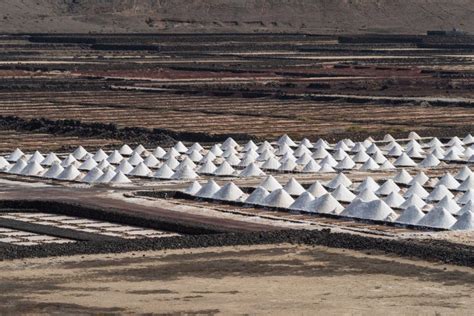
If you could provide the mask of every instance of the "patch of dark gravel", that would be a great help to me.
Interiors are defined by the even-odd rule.
[[[155,239],[150,238],[135,240],[126,240],[106,242],[78,242],[73,244],[41,245],[28,247],[16,246],[6,246],[1,248],[0,259],[15,259],[33,257],[61,256],[83,254],[112,253],[172,249],[218,247],[226,246],[247,245],[278,244],[284,243],[325,246],[363,251],[379,251],[404,257],[412,257],[432,261],[436,261],[470,267],[474,266],[474,247],[442,241],[394,240],[382,238],[361,236],[352,234],[331,232],[328,228],[319,231],[297,230],[288,230],[265,232],[237,233],[231,233],[208,235],[192,235]]]

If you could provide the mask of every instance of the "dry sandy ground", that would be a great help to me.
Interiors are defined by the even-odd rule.
[[[468,315],[474,306],[473,292],[474,286],[474,273],[473,269],[397,258],[379,254],[366,254],[352,251],[284,244],[280,245],[214,248],[106,255],[99,255],[6,261],[0,263],[0,314],[11,313],[127,313],[252,314],[385,314]]]

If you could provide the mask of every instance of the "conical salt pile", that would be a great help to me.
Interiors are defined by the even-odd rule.
[[[151,174],[151,170],[142,162],[140,162],[129,174],[129,175],[136,176],[141,176],[145,177],[150,175]]]
[[[289,208],[293,210],[300,210],[304,211],[308,210],[310,203],[315,200],[315,198],[311,193],[307,192],[303,192],[295,201]]]
[[[291,195],[299,195],[306,191],[305,190],[303,186],[294,178],[291,178],[285,185],[283,188],[285,191]]]
[[[419,185],[424,185],[429,179],[429,178],[425,173],[421,171],[421,172],[414,176],[412,180],[407,184],[410,186],[411,186],[416,183],[421,184]]]
[[[185,153],[188,149],[180,140],[179,142],[175,144],[173,148],[178,152],[181,153]]]
[[[304,166],[302,170],[302,172],[307,173],[313,173],[317,172],[321,170],[321,167],[312,157]]]
[[[88,152],[81,146],[80,146],[72,153],[73,157],[79,160],[83,159],[86,154],[88,154]]]
[[[123,158],[123,156],[116,150],[112,152],[106,160],[107,161],[112,164],[117,164],[121,162]]]
[[[393,178],[393,181],[398,184],[408,184],[413,178],[405,169],[401,169]]]
[[[338,163],[335,167],[335,169],[342,170],[350,170],[354,168],[355,166],[355,164],[353,160],[349,157],[345,157],[343,160]]]
[[[21,174],[22,170],[27,166],[27,162],[23,159],[19,159],[7,172],[13,174]]]
[[[199,167],[197,171],[201,174],[214,174],[217,168],[213,162],[209,160]]]
[[[10,168],[10,165],[6,159],[4,157],[0,156],[0,169],[4,169],[5,171],[9,166]]]
[[[396,220],[397,223],[416,225],[425,215],[417,206],[413,205],[405,209],[401,215]]]
[[[375,193],[378,195],[382,195],[383,196],[388,195],[393,192],[398,192],[400,191],[400,187],[391,179],[388,179],[387,181],[383,183]]]
[[[152,153],[152,155],[156,157],[157,158],[161,159],[166,155],[166,151],[162,148],[163,147],[157,146]]]
[[[78,163],[78,162],[71,154],[69,155],[61,162],[61,166],[63,167],[67,167],[74,164]]]
[[[314,145],[315,148],[320,148],[320,147],[322,148],[329,149],[330,147],[326,141],[320,138],[321,139],[318,139]]]
[[[342,202],[350,202],[356,197],[351,191],[347,189],[344,185],[340,184],[331,194],[337,201]]]
[[[295,147],[297,146],[295,142],[286,134],[285,134],[279,138],[277,142],[280,146],[284,144]]]
[[[474,201],[470,200],[458,211],[457,215],[459,216],[463,214],[468,211],[470,211],[474,212]]]
[[[448,171],[444,176],[440,178],[436,185],[444,185],[446,188],[451,189],[457,189],[460,185],[460,184]]]
[[[191,154],[191,153],[195,151],[199,153],[205,149],[197,142],[194,143],[194,144],[189,147],[187,152],[185,153],[189,155]]]
[[[143,159],[138,153],[134,152],[133,152],[131,156],[128,158],[128,162],[133,166],[136,166],[144,161]]]
[[[422,138],[415,132],[413,131],[409,133],[408,138],[408,139],[413,140],[419,140]]]
[[[352,159],[353,161],[357,163],[363,163],[367,161],[370,157],[366,152],[362,151],[359,151]]]
[[[316,172],[321,173],[332,173],[336,172],[330,165],[326,163],[322,163],[320,166],[319,170]]]
[[[146,166],[151,168],[154,167],[155,167],[160,163],[158,159],[152,154],[151,154],[143,161]]]
[[[323,165],[323,164],[327,164],[331,166],[331,167],[335,167],[338,163],[331,155],[329,155],[327,156],[321,160],[320,164]]]
[[[282,187],[282,185],[271,175],[268,176],[258,185],[264,188],[268,191],[271,192],[275,190],[283,188]]]
[[[292,154],[295,152],[286,144],[282,144],[284,145],[280,145],[275,153],[278,156],[282,156],[288,153]]]
[[[188,157],[185,157],[179,164],[176,168],[176,170],[181,169],[187,166],[194,170],[196,168],[196,164]]]
[[[444,156],[442,159],[442,160],[449,161],[460,161],[462,160],[460,156],[461,155],[457,153],[456,150],[452,149],[450,149]]]
[[[193,183],[184,190],[184,193],[191,195],[195,195],[202,187],[199,182],[195,181]]]
[[[198,150],[194,150],[189,154],[189,158],[194,162],[197,162],[201,160],[203,157]]]
[[[232,166],[238,166],[241,161],[237,156],[236,154],[232,154],[228,156],[225,161],[226,161]]]
[[[240,199],[244,194],[244,192],[237,186],[232,182],[230,182],[221,187],[213,196],[213,198],[217,200],[232,201],[236,201]]]
[[[394,166],[399,167],[415,167],[416,165],[416,164],[406,153],[402,153],[395,161],[393,164]]]
[[[64,168],[57,162],[55,163],[53,163],[49,169],[44,173],[42,177],[47,178],[57,178],[64,170]]]
[[[357,143],[351,148],[351,152],[356,153],[361,152],[359,151],[364,151],[364,153],[366,149],[364,143],[359,142]]]
[[[349,187],[352,183],[350,179],[346,177],[343,173],[340,173],[332,179],[326,186],[326,187],[334,189],[338,187],[341,184],[347,187]]]
[[[380,167],[379,170],[391,170],[396,169],[391,162],[388,159],[384,161]]]
[[[337,142],[336,146],[334,146],[334,149],[337,150],[341,149],[345,151],[349,151],[351,150],[349,146],[347,146],[347,145],[343,140],[339,140],[341,141]]]
[[[405,201],[405,200],[400,194],[396,192],[392,192],[383,200],[387,205],[393,208],[399,208]]]
[[[256,158],[251,155],[245,155],[240,161],[238,165],[240,167],[246,167],[250,164],[256,161]],[[278,164],[278,168],[279,166],[281,164]]]
[[[387,159],[381,152],[377,152],[375,153],[370,157],[378,164],[383,164],[386,160],[387,162]]]
[[[381,152],[377,145],[376,144],[372,144],[367,148],[366,153],[370,155],[377,153],[381,153]]]
[[[119,171],[126,175],[127,175],[132,171],[134,167],[128,163],[129,162],[125,159],[123,159],[120,163],[115,170],[116,172],[120,172]],[[103,167],[102,170],[104,169]]]
[[[57,156],[56,154],[51,152],[40,162],[41,165],[46,166],[50,166],[55,162],[56,162],[60,163],[61,161]]]
[[[37,162],[35,161],[31,161],[21,170],[21,174],[27,176],[37,176],[44,172],[44,168]]]
[[[258,186],[247,198],[245,201],[246,204],[250,204],[263,205],[263,202],[266,197],[270,194],[266,189],[260,186]]]
[[[474,230],[474,213],[470,211],[467,211],[459,217],[455,224],[451,227],[451,230],[463,230],[470,231]]]
[[[174,170],[177,169],[180,164],[180,162],[174,157],[172,156],[168,158],[164,163],[165,164],[170,168]]]
[[[235,173],[235,169],[226,161],[222,161],[224,162],[214,171],[214,175],[219,176],[231,176]]]
[[[271,207],[285,208],[289,208],[290,205],[294,203],[294,199],[283,189],[277,189],[269,194],[263,201],[263,205]]]
[[[324,148],[322,147],[318,147],[312,154],[312,158],[317,159],[323,159],[328,156],[330,155],[328,151]]]
[[[368,189],[364,189],[363,191],[359,193],[356,197],[356,199],[359,199],[364,202],[368,202],[379,199],[372,190]]]
[[[110,169],[110,168],[114,170],[116,168],[112,166],[107,160],[104,160],[100,162],[97,166],[97,168],[98,168],[103,171],[106,169]]]
[[[310,157],[311,157],[312,152],[305,146],[301,144],[300,144],[297,149],[293,153],[295,157],[301,157],[306,154],[307,155]]]
[[[442,184],[438,185],[435,188],[426,198],[427,201],[439,201],[443,199],[445,197],[447,197],[451,199],[454,198],[454,195],[450,192],[448,188]]]
[[[261,167],[262,169],[273,170],[277,170],[281,167],[281,163],[274,157],[271,157],[265,161]]]
[[[191,167],[190,167],[186,165],[182,168],[177,169],[175,173],[171,176],[171,179],[178,180],[189,180],[198,178],[198,176]]]
[[[116,173],[112,168],[107,168],[109,169],[104,170],[104,174],[95,181],[97,183],[108,183],[115,177]]]
[[[311,193],[315,198],[322,196],[328,193],[327,191],[319,181],[315,181],[307,190],[307,192]]]
[[[379,189],[380,186],[377,183],[372,177],[366,177],[357,187],[355,190],[355,192],[361,192],[368,189],[370,191],[374,192]]]
[[[288,160],[284,161],[278,169],[279,171],[284,172],[289,172],[294,170],[297,166],[296,162],[295,162],[290,159],[286,159]]]
[[[388,142],[395,141],[395,139],[392,135],[388,134],[386,134],[383,139],[384,142]]]
[[[132,181],[125,175],[120,171],[118,171],[114,177],[110,180],[110,183],[115,184],[122,184],[131,183]]]
[[[122,145],[118,152],[122,155],[127,155],[127,156],[132,154],[133,152],[133,151],[130,147],[129,145],[125,144],[123,145]]]
[[[38,164],[42,162],[45,158],[39,151],[35,151],[33,155],[29,158],[27,162],[29,163],[32,162],[37,162]]]
[[[80,181],[88,183],[93,183],[97,181],[104,173],[99,169],[96,167],[95,167],[87,173],[83,179]]]
[[[364,171],[372,171],[380,169],[380,167],[373,159],[369,157],[369,159],[363,163],[359,170]]]
[[[439,208],[441,208],[439,207],[446,209],[449,213],[453,214],[457,214],[460,210],[461,209],[457,203],[452,199],[446,196],[435,206]]]
[[[311,142],[308,138],[304,138],[301,142],[300,144],[305,146],[310,149],[310,148],[314,148],[313,144]]]
[[[403,196],[406,198],[410,197],[412,194],[416,194],[420,197],[424,199],[428,197],[429,193],[417,182],[415,182],[405,193]]]
[[[108,155],[100,148],[92,157],[96,162],[100,162],[108,158]]]
[[[216,156],[217,157],[219,157],[223,155],[223,152],[219,145],[216,144],[211,147],[210,152]]]
[[[89,171],[98,166],[97,162],[96,162],[92,157],[88,159],[81,164],[78,169],[81,170]]]
[[[474,189],[474,175],[470,175],[458,186],[457,190],[460,191],[465,192],[469,190],[470,189]]]
[[[420,209],[424,209],[422,208],[427,204],[416,194],[412,194],[411,196],[406,199],[404,203],[400,206],[401,209],[405,209],[411,206],[415,206]]]
[[[343,150],[341,149],[337,149],[332,155],[333,158],[337,161],[341,161],[345,158],[350,156]]]
[[[474,189],[470,189],[464,193],[457,201],[458,204],[464,205],[468,203],[470,201],[474,201]]]
[[[462,143],[465,145],[469,145],[473,143],[474,143],[474,137],[470,134],[469,134],[463,138]]]
[[[366,219],[384,221],[392,221],[396,219],[397,215],[386,203],[381,200],[376,200],[369,202],[362,202],[356,207],[355,207],[347,214],[344,213],[345,216],[353,217],[362,219]]]
[[[5,159],[10,162],[17,162],[20,158],[24,156],[24,153],[18,148],[17,148]]]
[[[473,174],[473,173],[469,167],[468,166],[464,166],[464,167],[460,169],[460,171],[456,174],[455,179],[462,181],[463,181],[468,177]]]
[[[309,153],[305,153],[299,157],[296,161],[297,164],[300,165],[305,165],[309,162],[314,160]]]
[[[419,167],[424,168],[431,168],[439,165],[440,164],[440,160],[434,155],[432,153],[428,155],[427,154],[426,158],[421,161],[418,165]]]
[[[251,140],[245,144],[243,150],[241,151],[246,152],[247,152],[251,150],[255,150],[255,152],[258,148],[258,146]]]
[[[344,209],[344,207],[330,194],[326,194],[322,196],[317,198],[309,204],[309,205],[307,210],[311,212],[317,213],[330,214],[334,214],[336,215],[341,213]]]
[[[223,149],[232,148],[238,147],[238,143],[231,137],[228,137],[224,142],[222,145],[222,147]]]
[[[246,167],[239,175],[239,177],[246,177],[261,176],[266,174],[254,163],[252,163]]]
[[[260,154],[261,153],[268,150],[273,151],[274,149],[271,144],[267,141],[264,141],[258,148],[256,151]]]
[[[168,159],[172,157],[174,157],[175,158],[180,156],[180,154],[176,149],[172,147],[173,148],[170,148],[162,158],[163,159]]]
[[[448,229],[455,224],[456,220],[447,210],[442,207],[435,207],[430,211],[419,221],[417,225],[431,227]]]
[[[64,169],[62,173],[57,176],[56,179],[61,180],[66,180],[71,181],[77,179],[81,174],[77,168],[73,165],[70,165]]]
[[[407,155],[411,158],[415,158],[420,159],[424,157],[424,151],[420,149],[414,148],[412,148],[407,151]]]
[[[164,164],[153,174],[154,179],[155,178],[162,179],[171,179],[172,175],[173,177],[174,172],[168,165]]]
[[[404,153],[402,148],[398,146],[393,146],[387,153],[387,155],[393,157],[399,157]],[[408,157],[407,155],[406,157]]]
[[[196,194],[197,197],[206,198],[212,198],[213,195],[221,188],[214,180],[210,179],[206,184],[202,186],[202,187]]]

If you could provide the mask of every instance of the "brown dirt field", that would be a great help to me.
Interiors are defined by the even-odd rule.
[[[469,315],[474,304],[472,293],[474,286],[474,275],[472,269],[397,258],[379,254],[368,254],[345,250],[289,245],[284,244],[276,246],[226,247],[220,248],[128,253],[108,256],[99,255],[8,261],[0,263],[1,313],[51,313],[55,314],[74,313],[91,313],[110,314],[114,313],[199,314],[332,314],[380,314]]]

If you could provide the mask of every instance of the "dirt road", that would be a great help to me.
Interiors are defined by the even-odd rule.
[[[376,312],[376,314],[446,314],[469,315],[473,305],[474,273],[473,269],[402,259],[376,254],[367,254],[345,250],[289,245],[272,246],[231,247],[123,254],[106,256],[100,255],[6,261],[0,263],[0,313],[40,312],[49,313],[156,313],[253,314],[257,313],[272,314],[364,314]]]

